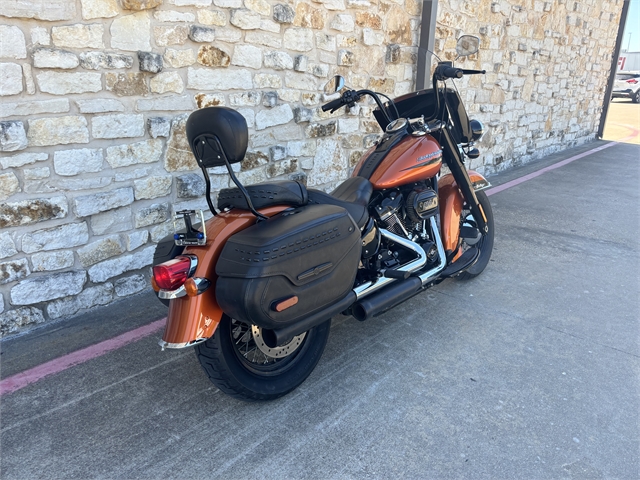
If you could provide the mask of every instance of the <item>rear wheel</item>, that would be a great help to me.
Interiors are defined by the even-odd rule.
[[[640,103],[640,88],[638,91],[637,90],[633,96],[632,101],[635,103]]]
[[[487,220],[488,232],[479,239],[474,245],[480,252],[478,259],[475,264],[464,272],[460,274],[457,278],[464,280],[474,278],[482,273],[488,264],[492,253],[494,241],[494,220],[491,205],[485,191],[478,191],[476,196],[486,216]],[[475,222],[467,209],[463,211],[462,217],[463,221],[471,226],[476,227]],[[463,240],[462,248],[465,248],[465,241]]]
[[[318,362],[326,345],[331,319],[292,339],[289,343],[271,349],[262,340],[262,329],[254,325],[249,325],[233,319],[225,315],[213,336],[203,343],[195,347],[196,354],[201,365],[213,383],[225,393],[245,401],[270,400],[283,396],[299,386],[310,374]]]

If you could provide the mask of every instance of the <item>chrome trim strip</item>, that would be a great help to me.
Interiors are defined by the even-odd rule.
[[[426,263],[427,257],[421,246],[407,239],[394,234],[385,229],[380,229],[382,236],[416,252],[419,255],[417,259],[397,269],[399,271],[408,271],[413,273],[423,267]],[[372,282],[367,282],[353,289],[357,299],[361,298],[372,293],[397,280],[392,278],[381,277]],[[435,219],[431,216],[432,228],[435,226]]]
[[[163,340],[159,340],[158,344],[164,352],[165,348],[176,349],[180,349],[190,347],[205,342],[208,338],[201,338],[193,341],[182,343],[172,343],[166,342]]]
[[[157,293],[159,298],[168,300],[180,298],[186,295],[186,290],[183,284],[182,286],[175,290],[171,291],[163,290],[159,290]]]
[[[435,216],[431,216],[431,226],[437,249],[440,261],[437,266],[421,275],[418,276],[422,282],[423,286],[433,279],[445,268],[446,264],[446,257],[441,237],[440,236],[435,219]]]

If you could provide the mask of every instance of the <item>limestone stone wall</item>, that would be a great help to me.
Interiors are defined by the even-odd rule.
[[[171,212],[185,208],[205,208],[204,183],[186,143],[184,130],[187,113],[202,106],[223,105],[237,109],[247,120],[250,130],[249,151],[237,173],[242,182],[253,183],[273,178],[291,178],[328,190],[347,177],[361,154],[380,134],[367,103],[332,115],[321,112],[322,86],[334,74],[342,74],[352,88],[369,88],[397,97],[414,89],[421,2],[414,0],[317,0],[313,2],[269,0],[4,0],[0,9],[0,335],[10,334],[39,323],[68,316],[146,289],[155,242],[172,231]],[[449,59],[456,37],[463,32],[481,36],[483,50],[463,64],[468,68],[485,68],[489,74],[458,82],[471,113],[485,122],[487,134],[481,145],[484,154],[471,165],[488,173],[593,139],[597,124],[622,2],[502,0],[440,0],[436,53]],[[229,186],[229,178],[221,169],[211,170],[214,191]]]

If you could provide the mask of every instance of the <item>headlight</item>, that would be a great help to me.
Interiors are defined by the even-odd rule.
[[[479,140],[482,136],[484,132],[484,127],[482,123],[478,120],[474,119],[470,119],[470,126],[472,134],[472,140],[475,141]]]

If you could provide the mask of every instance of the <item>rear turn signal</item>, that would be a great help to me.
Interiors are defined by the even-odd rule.
[[[188,278],[191,269],[192,261],[188,256],[178,256],[176,258],[153,267],[153,277],[157,286],[161,289],[172,291],[182,286]]]

